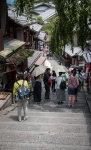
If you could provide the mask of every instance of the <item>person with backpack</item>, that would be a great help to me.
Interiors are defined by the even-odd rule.
[[[52,80],[52,86],[51,89],[52,87],[52,92],[55,92],[55,85],[56,73],[55,71],[52,71],[52,78],[51,76]]]
[[[55,81],[55,85],[56,93],[58,104],[63,104],[63,101],[67,100],[66,99],[65,95],[65,91],[66,85],[64,86],[65,85],[62,86],[63,81],[66,82],[63,80],[62,73],[63,72],[59,72],[59,76],[57,77],[56,77]]]
[[[76,100],[77,94],[77,88],[79,84],[79,80],[77,76],[76,78],[76,71],[75,67],[72,71],[72,75],[68,78],[68,93],[69,97],[68,98],[69,102],[68,106],[69,104],[69,108],[72,107],[74,108],[74,104]]]
[[[23,106],[24,116],[24,120],[28,119],[27,118],[27,113],[26,115],[27,109],[27,103],[29,96],[28,87],[28,83],[25,79],[24,81],[24,77],[23,73],[17,73],[16,76],[16,80],[18,80],[14,83],[13,92],[13,100],[14,102],[16,98],[17,99],[18,109],[18,121],[21,122],[21,112]]]

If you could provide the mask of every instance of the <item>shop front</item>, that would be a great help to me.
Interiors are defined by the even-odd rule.
[[[88,43],[85,48],[85,51],[83,52],[83,56],[86,62],[85,68],[86,72],[86,76],[87,74],[86,78],[87,90],[87,91],[90,95],[91,93],[91,50],[90,46],[91,48],[90,43]],[[89,48],[89,49],[88,50],[88,48]]]

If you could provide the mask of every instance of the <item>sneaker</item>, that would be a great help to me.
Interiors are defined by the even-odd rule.
[[[21,122],[21,118],[20,117],[18,121]]]
[[[60,103],[62,106],[63,102],[63,101],[61,101]]]
[[[24,121],[28,119],[28,117],[24,117]]]
[[[62,105],[63,103],[64,102],[60,101],[59,100],[58,105]]]
[[[71,108],[73,106],[70,104],[68,104],[69,108]]]
[[[75,105],[72,105],[72,108],[75,108]]]
[[[41,104],[41,100],[40,102],[37,103],[40,104]]]

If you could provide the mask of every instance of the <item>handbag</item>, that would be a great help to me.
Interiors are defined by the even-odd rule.
[[[48,82],[48,83],[52,83],[52,81],[49,77]]]

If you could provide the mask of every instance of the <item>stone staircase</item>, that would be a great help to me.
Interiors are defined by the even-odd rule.
[[[33,102],[32,97],[31,98],[28,105],[28,120],[26,121],[18,122],[17,119],[17,108],[5,115],[1,116],[0,117],[0,150],[91,150],[91,118],[88,107],[85,101],[85,96],[84,92],[80,92],[78,96],[78,103],[77,101],[74,109],[69,109],[66,100],[63,105],[57,105],[57,102],[55,93],[51,93],[51,100],[49,101],[44,101],[44,90],[42,93],[42,103],[39,105]],[[66,93],[66,98],[67,96],[67,91]]]

